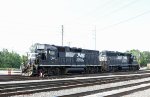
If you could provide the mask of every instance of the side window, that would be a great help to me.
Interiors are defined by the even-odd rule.
[[[42,51],[41,50],[40,56],[42,60],[46,60],[47,58],[47,52],[45,51],[46,52]]]
[[[55,54],[55,51],[53,51],[49,50],[49,54],[52,56],[56,55]]]

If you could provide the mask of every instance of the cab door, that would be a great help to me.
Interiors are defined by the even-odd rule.
[[[47,53],[48,51],[48,56],[49,64],[52,65],[57,65],[58,63],[58,58],[57,57],[58,53],[57,55],[57,50],[48,50]]]

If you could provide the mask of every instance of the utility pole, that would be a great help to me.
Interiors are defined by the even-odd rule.
[[[95,36],[94,34],[95,38],[94,36],[95,42],[95,51],[96,49],[96,24],[95,26],[95,30],[94,28]]]
[[[62,24],[62,26],[62,47],[63,45],[63,38],[64,28]]]

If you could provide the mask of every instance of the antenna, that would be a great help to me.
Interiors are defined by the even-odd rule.
[[[94,36],[95,41],[95,51],[96,49],[96,24],[95,27],[95,31],[94,29],[95,35],[94,34],[95,38]]]
[[[64,28],[62,24],[62,26],[62,47],[63,45],[63,38]]]

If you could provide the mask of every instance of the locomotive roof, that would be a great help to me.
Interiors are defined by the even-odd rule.
[[[113,51],[105,51],[107,50],[101,52],[107,55],[117,55],[126,56],[130,56],[132,54],[130,53],[123,52]]]
[[[36,49],[46,49],[44,50],[49,49],[54,50],[59,49],[57,50],[61,49],[63,51],[67,51],[80,52],[90,52],[88,53],[92,52],[96,52],[99,53],[99,51],[97,50],[92,50],[79,48],[66,46],[59,46],[47,44],[42,44],[36,43],[38,44],[34,44],[36,45]]]
[[[43,44],[37,43],[34,45],[36,45],[36,49],[43,49],[47,50],[45,49],[56,50],[60,50],[65,52],[67,51],[70,52],[68,51],[77,52],[90,53],[99,53],[99,51],[97,50],[92,50],[79,48],[66,46],[59,46],[47,44]],[[132,54],[130,53],[128,53],[124,52],[126,53],[115,51],[109,51],[105,50],[101,52],[104,53],[108,55],[124,55],[122,56],[126,55],[127,56]]]
[[[36,43],[38,44],[34,44],[36,45],[36,49],[47,49],[56,50],[57,48],[55,46],[47,44],[42,44]]]

